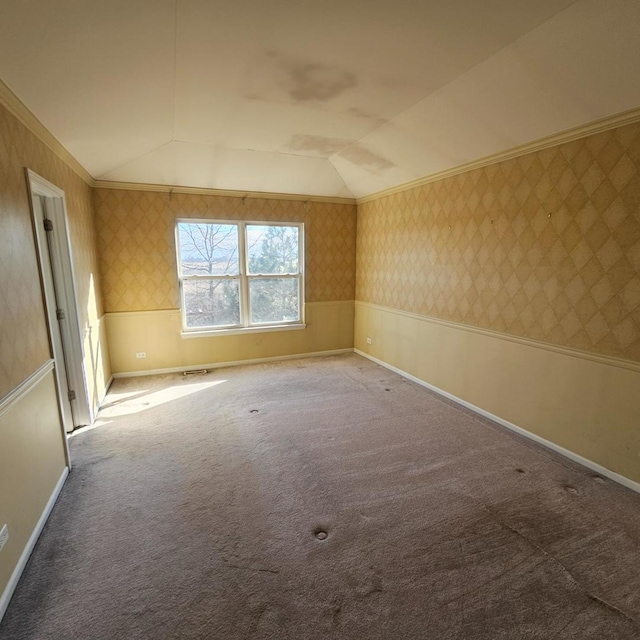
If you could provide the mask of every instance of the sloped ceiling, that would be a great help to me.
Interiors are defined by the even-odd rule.
[[[640,106],[640,3],[636,0],[449,0],[322,0],[238,0],[104,0],[95,3],[72,0],[4,0],[0,6],[0,78],[96,179],[247,191],[264,191],[325,196],[360,197],[610,115]]]

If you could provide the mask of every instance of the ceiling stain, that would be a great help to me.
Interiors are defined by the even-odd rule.
[[[328,101],[357,86],[358,82],[357,76],[352,72],[339,66],[322,62],[304,61],[284,53],[270,49],[265,52],[265,58],[270,58],[282,74],[282,86],[296,102],[319,101]]]
[[[343,151],[339,155],[346,160],[374,174],[379,175],[383,172],[398,166],[386,158],[368,149],[360,144],[356,143]]]
[[[326,101],[338,96],[347,90],[355,87],[358,83],[354,73],[335,66],[331,66],[320,63],[310,63],[304,64],[292,63],[289,70],[289,78],[291,85],[289,91],[292,98],[299,101],[317,100]]]
[[[293,150],[298,151],[311,151],[327,157],[339,152],[353,143],[353,140],[334,138],[329,138],[321,136],[302,134],[297,134],[292,137],[288,147]]]
[[[354,116],[361,119],[367,120],[376,126],[380,126],[389,122],[386,119],[361,109],[358,107],[351,107],[346,110],[347,114]]]

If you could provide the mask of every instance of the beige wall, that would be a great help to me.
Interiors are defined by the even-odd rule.
[[[51,358],[24,170],[28,167],[65,191],[74,267],[85,349],[85,366],[92,403],[96,406],[103,394],[110,373],[105,330],[99,321],[103,314],[90,187],[16,118],[0,105],[0,413],[4,410],[8,397]],[[49,381],[48,386],[30,391],[17,408],[3,414],[0,426],[0,471],[11,475],[0,478],[0,527],[7,522],[10,530],[10,551],[3,550],[0,559],[0,593],[4,590],[13,562],[24,549],[34,524],[46,504],[65,465],[62,449],[63,443],[55,398]]]
[[[638,440],[640,336],[640,124],[633,124],[360,204],[358,210],[355,347],[443,390],[632,479],[640,480],[640,444]],[[500,334],[524,339],[526,345],[503,339]],[[462,326],[485,330],[473,333]],[[613,358],[603,364],[597,357]],[[558,346],[555,352],[544,345]]]
[[[352,325],[355,276],[356,206],[336,203],[169,193],[96,188],[94,192],[94,203],[98,224],[98,243],[113,367],[115,373],[178,367],[339,349],[352,347]],[[185,218],[301,222],[305,223],[305,294],[307,305],[307,328],[303,330],[189,339],[180,338],[179,294],[176,264],[174,226],[176,218]],[[174,310],[173,314],[135,315],[139,311],[153,312]],[[134,353],[147,351],[148,359],[135,361]],[[345,305],[317,305],[331,302]],[[148,331],[140,331],[147,324]]]
[[[131,312],[107,314],[106,322],[113,366],[117,373],[130,373],[138,371],[190,367],[210,364],[286,356],[304,353],[316,353],[353,347],[354,301],[335,301],[331,302],[306,303],[306,328],[294,330],[183,339],[181,335],[181,315],[179,310]],[[135,359],[135,353],[145,351],[148,357],[143,360]]]
[[[0,597],[3,592],[48,501],[66,466],[54,377],[51,369],[42,379],[31,387],[26,395],[16,402],[6,411],[0,411],[0,527],[6,523],[9,528],[9,540],[0,554]]]
[[[104,390],[104,385],[110,376],[107,347],[95,337],[100,334],[100,319],[104,314],[98,265],[91,188],[18,120],[0,105],[0,272],[0,342],[0,400],[50,357],[46,326],[24,169],[29,168],[65,191],[65,194],[82,331],[86,339],[92,333],[95,338],[84,345],[93,344],[94,350],[85,352],[85,367],[90,380],[90,389],[97,389],[92,400],[95,406]]]
[[[357,299],[430,317],[440,318],[570,347],[640,361],[640,124],[634,124],[489,166],[358,205]]]
[[[640,366],[557,347],[550,348],[535,342],[453,324],[362,303],[356,303],[355,345],[357,349],[538,436],[632,480],[640,483]]]
[[[32,230],[26,183],[23,168],[36,151],[44,152],[34,137],[14,118],[0,106],[0,274],[0,387],[0,400],[32,373],[50,357],[46,324]]]

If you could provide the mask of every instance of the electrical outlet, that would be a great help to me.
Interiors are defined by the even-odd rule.
[[[147,357],[147,356],[146,352],[140,352],[136,353],[136,358],[139,359],[143,359]]]
[[[366,341],[368,345],[372,344],[372,338],[369,336],[367,336]]]
[[[9,538],[9,534],[8,525],[5,524],[0,531],[0,552],[4,546]]]

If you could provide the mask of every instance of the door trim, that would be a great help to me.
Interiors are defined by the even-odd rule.
[[[47,242],[42,221],[38,219],[33,202],[33,197],[42,197],[46,199],[47,215],[53,224],[53,240],[50,246],[52,253],[51,259],[60,269],[59,277],[63,287],[64,309],[69,329],[69,338],[65,362],[70,385],[76,394],[73,409],[75,427],[92,424],[94,417],[86,383],[87,378],[85,373],[82,325],[78,307],[65,196],[65,192],[28,168],[25,169],[34,231],[43,291],[47,310],[47,322],[49,338],[53,346],[52,325],[56,316],[56,308],[54,292],[48,291],[42,273],[45,256],[42,244]]]

